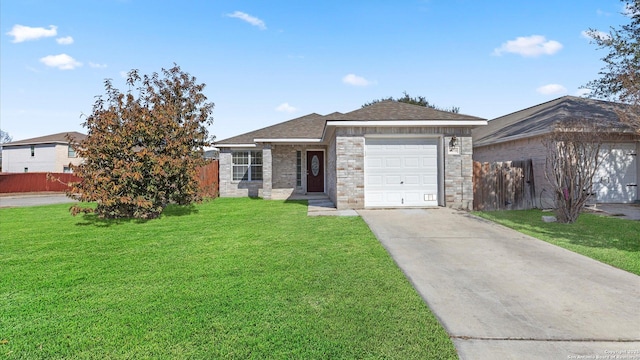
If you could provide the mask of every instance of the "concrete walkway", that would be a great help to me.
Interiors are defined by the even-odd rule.
[[[640,277],[467,214],[446,208],[431,209],[383,210],[360,210],[360,214],[440,320],[452,338],[461,359],[575,359],[579,358],[640,359]]]
[[[337,210],[335,205],[333,203],[328,197],[324,196],[317,197],[308,199],[308,216],[359,216],[358,213],[354,210],[349,209],[345,210]]]

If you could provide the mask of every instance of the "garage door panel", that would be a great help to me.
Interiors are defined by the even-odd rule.
[[[419,203],[422,199],[422,192],[418,191],[408,191],[404,193],[404,200],[405,202],[414,203]]]
[[[383,176],[381,175],[369,175],[371,176],[367,176],[367,180],[365,184],[365,186],[382,186],[383,184]]]
[[[403,180],[404,185],[409,186],[419,185],[423,185],[421,181],[421,178],[425,178],[418,174],[414,175],[408,175],[408,174],[404,176],[404,182]]]
[[[419,168],[421,163],[420,157],[418,156],[408,156],[404,158],[404,168]]]
[[[384,164],[387,169],[391,168],[395,168],[399,169],[402,168],[402,158],[398,157],[389,157],[385,158]]]
[[[420,161],[421,162],[421,166],[425,168],[429,168],[433,165],[432,164],[437,162],[437,158],[435,156],[433,157],[422,157]]]
[[[438,172],[437,167],[438,139],[415,138],[377,139],[367,138],[365,145],[365,206],[372,207],[437,206],[438,192]]]
[[[399,175],[387,175],[382,177],[384,177],[384,185],[389,186],[391,186],[401,184],[402,180],[401,181],[402,177]]]
[[[373,169],[377,169],[382,168],[383,160],[382,158],[368,157],[365,163],[365,164],[368,168]]]
[[[637,199],[638,184],[637,173],[637,162],[636,145],[632,143],[624,144],[609,144],[604,146],[600,154],[602,162],[594,178],[594,190],[597,202],[614,203],[630,203]]]
[[[387,191],[385,192],[384,193],[384,202],[394,204],[394,203],[401,204],[403,195],[402,192],[398,191]]]

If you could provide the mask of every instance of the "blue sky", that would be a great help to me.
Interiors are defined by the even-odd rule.
[[[103,80],[110,77],[119,89],[127,90],[122,75],[133,68],[147,74],[171,67],[174,62],[206,85],[205,94],[215,105],[210,131],[219,140],[314,112],[321,114],[351,111],[376,98],[401,96],[404,90],[413,96],[423,96],[440,107],[458,106],[462,113],[490,119],[565,95],[579,95],[579,88],[598,76],[603,54],[582,33],[590,27],[605,31],[629,21],[622,15],[623,3],[617,0],[502,0],[498,1],[456,0],[243,1],[41,0],[2,0],[0,7],[0,127],[16,140],[67,131],[83,131],[81,114],[90,114],[95,96],[104,94]]]

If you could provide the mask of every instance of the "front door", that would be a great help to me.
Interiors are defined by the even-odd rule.
[[[307,151],[307,192],[324,192],[324,152],[320,151]]]

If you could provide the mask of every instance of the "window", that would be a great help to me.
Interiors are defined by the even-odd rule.
[[[64,166],[63,169],[63,173],[72,173],[72,171],[70,167],[71,166]]]
[[[24,170],[25,173],[29,172],[28,171],[28,167],[25,167]]]
[[[34,157],[35,155],[35,146],[33,145],[30,146],[30,151],[31,157]]]
[[[232,179],[235,181],[254,181],[263,179],[262,166],[263,163],[261,151],[237,151],[232,153]]]
[[[296,186],[301,188],[302,184],[302,158],[301,151],[296,151]]]
[[[71,158],[75,158],[76,156],[75,150],[74,150],[72,146],[68,146],[68,157]]]

